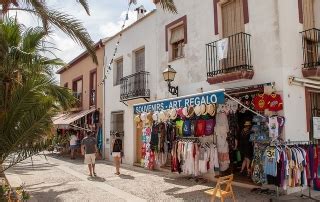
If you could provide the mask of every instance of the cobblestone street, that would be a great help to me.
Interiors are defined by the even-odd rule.
[[[33,158],[33,166],[30,159],[23,162],[8,171],[6,174],[15,177],[21,183],[25,183],[27,190],[31,193],[32,197],[30,201],[132,201],[210,201],[209,197],[202,192],[215,184],[202,181],[196,182],[188,177],[176,174],[165,172],[152,172],[136,167],[123,165],[122,173],[119,177],[114,175],[114,167],[104,161],[98,161],[96,168],[98,177],[90,179],[87,175],[87,168],[80,159],[76,160],[71,160],[53,155],[49,155],[46,159],[44,156],[38,156]],[[252,194],[249,189],[234,186],[237,201],[270,201],[270,196],[264,195]],[[302,201],[302,199],[292,195],[281,197],[282,200],[289,201]]]

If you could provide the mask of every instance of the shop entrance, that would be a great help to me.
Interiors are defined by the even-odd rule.
[[[307,121],[310,140],[314,139],[315,136],[313,127],[314,117],[320,117],[320,91],[315,89],[307,88],[306,91],[306,96],[307,114]]]

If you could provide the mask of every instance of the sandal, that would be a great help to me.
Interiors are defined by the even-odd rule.
[[[94,171],[93,175],[96,177],[97,175]]]
[[[116,175],[120,175],[120,172],[116,173],[114,174]]]

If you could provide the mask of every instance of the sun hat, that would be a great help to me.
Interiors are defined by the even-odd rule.
[[[215,114],[215,104],[210,104],[206,105],[206,113],[210,115],[210,116],[214,116]]]
[[[199,105],[197,105],[196,107],[195,105],[194,111],[196,115],[196,116],[200,116],[201,114],[201,109]]]
[[[188,107],[185,107],[182,109],[182,113],[184,117],[188,117]]]
[[[136,124],[140,122],[141,122],[140,115],[136,115],[134,119],[134,120]]]
[[[244,126],[251,126],[251,122],[250,121],[246,121],[244,124]]]
[[[152,112],[148,112],[146,116],[146,123],[149,124],[153,122],[152,115],[154,114]]]
[[[144,112],[140,115],[140,119],[144,122],[146,121],[147,116],[145,112]]]
[[[159,116],[158,114],[159,118],[159,121],[162,122],[164,121],[165,117],[164,111],[160,111]]]
[[[201,104],[200,109],[201,109],[201,113],[202,115],[206,115],[207,111],[206,113],[206,105],[205,104]]]
[[[176,109],[171,109],[170,112],[170,119],[174,120],[175,119],[177,118],[177,113]]]
[[[170,118],[170,110],[168,109],[166,110],[164,110],[164,112],[165,116],[164,121],[168,121]]]
[[[154,112],[152,116],[153,121],[158,121],[158,112]]]
[[[188,109],[188,115],[187,116],[188,118],[193,117],[193,116],[195,113],[195,111],[193,106],[189,106]]]

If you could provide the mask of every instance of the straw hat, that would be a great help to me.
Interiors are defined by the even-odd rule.
[[[185,107],[182,109],[182,113],[184,117],[188,117],[188,107]]]
[[[143,122],[146,121],[147,116],[145,112],[143,112],[140,116],[140,118]]]
[[[170,112],[170,119],[174,120],[174,118],[175,120],[177,116],[177,112],[176,109],[171,109]]]
[[[196,107],[195,105],[194,111],[196,115],[196,116],[200,116],[201,114],[201,109],[199,105],[197,105]]]
[[[164,111],[161,111],[158,116],[159,116],[159,120],[160,122],[164,121],[165,117],[165,115]]]
[[[140,115],[136,115],[134,118],[135,123],[137,124],[137,123],[141,122]]]
[[[193,117],[195,113],[195,111],[193,106],[189,106],[188,109],[188,113],[187,117],[190,118],[188,117]]]
[[[147,123],[151,123],[153,119],[152,117],[153,113],[152,112],[148,112],[147,115],[146,121]]]
[[[164,121],[168,121],[170,118],[170,110],[168,109],[164,111],[165,117]]]
[[[158,112],[154,112],[152,116],[153,121],[158,121]]]
[[[244,126],[251,126],[251,122],[250,121],[246,121],[244,124]]]
[[[216,107],[215,104],[208,104],[206,107],[206,111],[210,116],[214,116],[216,111]]]
[[[206,113],[206,105],[205,104],[201,104],[200,109],[201,109],[201,113],[202,115],[206,115],[207,111]]]

